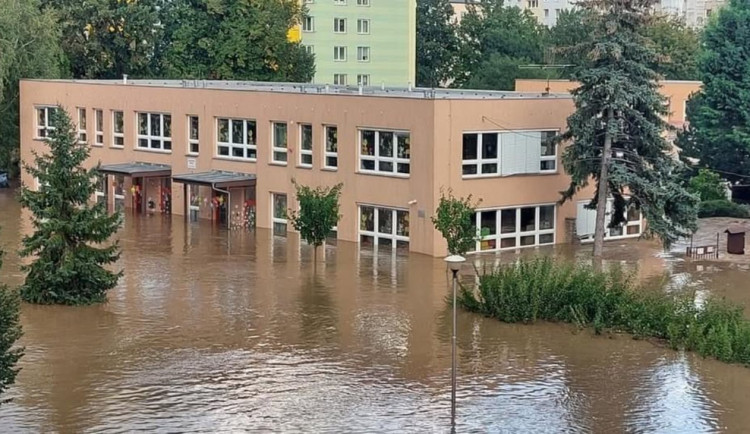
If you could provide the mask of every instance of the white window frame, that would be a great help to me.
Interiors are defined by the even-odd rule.
[[[299,156],[298,166],[306,168],[312,168],[314,159],[313,154],[314,145],[313,140],[313,125],[308,123],[299,123],[299,152],[298,150]],[[310,149],[303,149],[304,139],[304,131],[307,126],[310,133],[309,137],[310,145]],[[309,156],[309,163],[303,161],[303,157]]]
[[[362,173],[389,176],[402,177],[406,178],[410,176],[410,171],[411,135],[409,131],[403,130],[393,130],[370,128],[358,128],[358,155],[359,157],[358,172]],[[380,133],[393,133],[392,152],[392,156],[380,156]],[[374,155],[363,154],[362,149],[363,136],[365,131],[373,131],[375,135],[373,147]],[[409,142],[409,158],[398,157],[398,136],[406,135]],[[379,170],[380,163],[391,163],[392,171]],[[409,173],[403,173],[398,171],[398,164],[404,164],[408,165]],[[369,161],[373,162],[373,169],[364,169],[363,161]]]
[[[334,85],[338,85],[345,86],[347,85],[347,74],[343,73],[335,73],[334,76]]]
[[[370,75],[368,74],[358,74],[357,77],[357,85],[360,86],[370,86]]]
[[[186,133],[188,145],[187,150],[186,149],[188,155],[195,156],[199,155],[200,151],[200,117],[197,115],[187,115],[187,129]],[[197,137],[192,137],[192,122],[194,118],[197,122]],[[192,147],[195,146],[197,150],[195,152]]]
[[[286,205],[284,211],[286,216],[288,212],[288,208],[289,204],[288,199],[288,195],[285,193],[281,193],[271,192],[271,210],[272,234],[275,236],[285,236],[288,232],[288,220],[286,217],[282,218],[276,216],[276,196],[284,196]],[[285,227],[284,234],[277,234],[276,229],[277,224],[281,225],[282,223]]]
[[[314,49],[314,45],[310,45],[304,44],[303,45],[308,55],[309,54],[313,54],[315,53]]]
[[[103,173],[99,173],[96,185],[95,194],[94,192],[95,199],[97,203],[100,201],[99,198],[106,198],[106,191],[108,183],[108,175]],[[105,183],[104,184],[104,189],[100,189],[102,188],[101,182]]]
[[[334,0],[334,5],[346,5],[347,3],[347,1],[345,0]]]
[[[368,0],[357,0],[357,6],[370,6],[370,1]]]
[[[111,114],[112,122],[112,138],[111,147],[116,148],[124,148],[125,141],[124,136],[124,111],[118,110],[112,110]],[[120,122],[121,131],[117,132],[117,122],[116,118],[118,113],[120,114],[121,118],[121,124]]]
[[[338,125],[327,125],[323,124],[323,168],[329,170],[338,170]],[[329,151],[329,129],[335,129],[335,134],[336,140],[335,147],[336,151]],[[329,165],[329,158],[336,158],[336,165]]]
[[[288,142],[289,138],[288,129],[288,123],[283,121],[271,121],[271,162],[275,164],[286,165],[288,164]],[[286,132],[286,141],[283,146],[278,146],[277,142],[276,129],[277,125],[284,125]],[[281,157],[283,154],[283,159],[277,157]]]
[[[462,170],[462,178],[469,178],[494,177],[501,175],[501,138],[498,131],[481,132],[467,131],[462,133]],[[465,136],[472,134],[477,135],[477,145],[476,152],[477,158],[475,159],[463,160],[463,140]],[[491,134],[497,136],[497,157],[493,158],[483,158],[482,155],[484,136]],[[482,166],[495,164],[497,168],[497,172],[482,173]],[[463,174],[464,166],[476,166],[477,173],[473,174]]]
[[[83,144],[87,143],[87,115],[86,108],[82,107],[77,107],[77,135],[78,143]]]
[[[380,239],[387,239],[391,240],[391,248],[396,249],[399,241],[407,243],[407,250],[410,242],[410,211],[407,209],[376,205],[364,203],[358,203],[358,225],[359,231],[358,242],[361,242],[362,235],[372,237],[373,241],[373,247],[380,245]],[[390,212],[392,225],[390,233],[379,232],[380,211]],[[363,212],[363,208],[373,208],[373,226],[372,231],[363,228],[363,223],[362,218]],[[406,213],[408,225],[407,230],[407,235],[398,235],[398,213]]]
[[[52,118],[54,111],[60,108],[56,106],[35,106],[35,139],[47,139],[52,131],[53,131],[57,128],[52,123]],[[43,116],[42,123],[40,123],[40,116],[43,112]]]
[[[554,203],[544,203],[492,208],[481,208],[476,210],[475,217],[475,226],[480,237],[471,253],[486,252],[506,250],[512,250],[524,248],[554,245],[556,241],[557,211],[557,205]],[[495,233],[490,235],[481,236],[482,227],[481,224],[481,213],[492,213],[496,213],[495,220]],[[530,231],[521,231],[521,210],[525,208],[534,208],[534,229]],[[502,233],[503,222],[502,221],[502,211],[507,211],[510,210],[515,210],[514,232]],[[540,229],[541,207],[552,207],[553,211],[552,220],[552,228]],[[527,245],[521,245],[521,239],[530,236],[534,236],[534,243]],[[514,239],[514,245],[509,247],[501,247],[502,239]],[[495,248],[482,249],[483,242],[495,241]],[[541,236],[552,235],[552,241],[548,243],[540,243]]]
[[[369,46],[358,46],[357,49],[357,58],[358,62],[367,63],[365,62],[370,62],[371,56],[371,51]]]
[[[337,62],[343,62],[347,61],[347,47],[345,46],[334,46],[334,51],[333,60]]]
[[[333,33],[338,34],[343,34],[347,33],[347,19],[343,17],[334,17],[334,26]],[[340,30],[341,26],[342,27],[344,28]]]
[[[357,20],[357,33],[363,35],[370,34],[370,28],[371,20],[369,19],[364,19],[362,18]]]
[[[216,142],[215,151],[215,157],[223,159],[232,159],[252,162],[257,161],[257,123],[255,119],[234,118],[222,117],[217,117],[215,120],[216,133],[215,138]],[[236,123],[241,123],[243,131],[242,134],[243,143],[237,143],[233,142],[233,128]],[[220,141],[220,131],[219,124],[222,120],[227,121],[227,137],[228,141]],[[248,141],[247,133],[251,124],[255,127],[255,132],[252,138],[252,142]],[[234,156],[234,149],[242,150],[243,156]],[[222,155],[218,149],[223,147],[227,149],[227,155]],[[255,156],[249,156],[254,153]]]
[[[302,21],[302,32],[308,33],[316,31],[314,29],[314,17],[312,16],[305,16]]]
[[[495,177],[536,174],[554,174],[559,172],[559,163],[558,159],[559,147],[556,143],[554,146],[554,155],[546,156],[542,156],[542,144],[549,133],[560,134],[558,129],[552,128],[548,129],[514,130],[465,131],[462,134],[461,150],[462,154],[461,174],[463,179]],[[516,172],[508,173],[503,167],[503,159],[504,145],[504,136],[512,134],[517,134],[521,136],[526,136],[539,132],[541,139],[538,149],[538,163],[535,170],[529,170],[522,172]],[[478,135],[477,146],[477,159],[463,160],[463,137],[470,134],[474,134]],[[497,135],[497,158],[482,158],[482,147],[484,136],[490,134]],[[497,172],[482,173],[482,166],[485,164],[496,164]],[[464,174],[464,166],[477,166],[477,174]],[[554,161],[554,169],[550,169],[542,170],[542,161]],[[529,152],[535,152],[530,149]]]
[[[155,152],[171,153],[172,143],[171,130],[171,113],[149,112],[136,112],[136,129],[137,133],[136,149],[141,150]],[[159,135],[151,135],[152,116],[158,116],[159,122]],[[147,134],[142,134],[140,128],[140,119],[142,115],[146,115],[146,128]],[[169,135],[165,135],[165,121],[168,117],[170,126]],[[141,140],[146,140],[147,147],[141,146]],[[154,140],[158,145],[158,147],[152,147]]]
[[[94,109],[95,139],[94,146],[104,146],[104,122],[103,109]]]

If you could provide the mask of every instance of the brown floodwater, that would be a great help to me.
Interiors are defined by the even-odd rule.
[[[450,290],[443,261],[420,255],[398,256],[362,250],[355,244],[341,242],[326,249],[325,259],[314,269],[311,250],[294,238],[275,238],[262,229],[254,233],[230,232],[204,224],[186,224],[180,217],[128,216],[119,236],[124,250],[119,265],[126,274],[105,305],[75,308],[23,305],[22,319],[26,352],[16,384],[8,394],[14,401],[0,407],[0,431],[5,432],[448,432],[450,425],[450,315],[444,299]],[[721,363],[622,336],[595,336],[559,324],[511,325],[459,311],[458,432],[661,432],[749,432],[750,424],[750,369]],[[607,258],[632,269],[645,280],[716,293],[750,305],[748,270],[739,265],[685,263],[644,241],[608,244]],[[0,191],[0,245],[7,253],[1,280],[15,286],[23,279],[16,251],[22,234],[31,228],[10,191]],[[586,257],[588,248],[561,248],[524,252]],[[514,259],[513,254],[481,257],[487,261]]]

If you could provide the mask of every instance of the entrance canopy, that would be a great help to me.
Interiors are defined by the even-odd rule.
[[[123,175],[134,177],[163,177],[171,175],[171,166],[169,165],[144,163],[140,162],[135,162],[131,163],[122,163],[101,165],[98,170],[102,173],[108,174]]]
[[[172,177],[173,181],[185,184],[195,184],[208,186],[221,189],[237,187],[247,187],[254,186],[256,182],[256,175],[222,171],[208,171],[210,172],[191,173],[176,175]]]

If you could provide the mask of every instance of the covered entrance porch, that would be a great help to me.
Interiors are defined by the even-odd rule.
[[[137,213],[158,213],[170,214],[172,209],[171,180],[171,166],[162,164],[156,164],[137,162],[129,163],[105,164],[99,166],[98,170],[100,174],[99,185],[96,193],[97,201],[106,203],[108,211],[122,211],[126,208],[130,208]],[[129,190],[130,194],[130,202],[126,201],[126,194]]]
[[[209,219],[216,223],[221,224],[233,229],[246,228],[250,229],[255,226],[256,196],[256,175],[215,170],[213,171],[175,175],[171,179],[184,185],[185,209],[186,218],[191,222],[200,219]]]

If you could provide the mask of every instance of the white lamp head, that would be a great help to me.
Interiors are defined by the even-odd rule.
[[[455,272],[459,270],[461,266],[466,260],[465,258],[459,255],[453,255],[446,257],[444,260],[448,265],[451,270]]]

